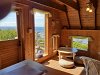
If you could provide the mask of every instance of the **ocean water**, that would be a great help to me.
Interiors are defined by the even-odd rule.
[[[35,31],[38,32],[44,32],[44,27],[35,27]]]
[[[16,30],[17,27],[15,26],[5,26],[7,27],[3,26],[0,26],[0,30],[12,30],[12,29]],[[44,32],[44,27],[35,27],[35,31],[38,32]]]

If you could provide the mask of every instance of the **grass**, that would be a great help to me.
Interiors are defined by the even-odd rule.
[[[82,50],[87,50],[88,48],[88,44],[83,44],[79,42],[72,42],[72,47],[75,48]]]

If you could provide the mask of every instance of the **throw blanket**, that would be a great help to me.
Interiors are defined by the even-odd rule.
[[[100,75],[100,61],[87,57],[83,56],[80,58],[82,59],[85,66],[86,75]]]

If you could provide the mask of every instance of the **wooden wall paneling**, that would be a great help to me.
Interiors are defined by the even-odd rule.
[[[22,12],[21,8],[16,5],[15,8],[14,8],[17,14],[17,23],[18,27],[17,25],[18,33],[18,40],[19,44],[18,42],[19,49],[18,47],[19,51],[19,61],[20,61],[24,60],[25,56],[24,58],[24,54],[22,42],[22,36],[20,35],[22,35],[21,31],[22,33],[21,24],[22,26],[21,13]],[[17,7],[16,8],[16,6],[17,6]]]
[[[70,24],[70,28],[73,29],[80,29],[80,24],[79,15],[77,10],[70,8],[72,7],[67,6],[68,11],[68,15]]]
[[[100,29],[100,0],[98,0],[97,4],[97,8],[96,15],[97,15],[96,18],[97,22],[96,20],[97,24],[97,29]]]
[[[28,29],[32,30],[30,31],[28,30],[29,35],[30,37],[29,42],[30,40],[30,47],[29,47],[31,51],[31,57],[33,57],[33,60],[35,58],[34,55],[35,50],[34,52],[35,48],[35,45],[34,47],[35,42],[34,38],[35,39],[34,35],[35,37],[34,29],[35,31],[34,26],[34,16],[31,12],[31,10],[34,8],[30,7],[29,8],[28,12],[29,10],[29,21],[28,19],[29,22]]]
[[[33,55],[34,57],[33,53],[34,54],[33,50],[34,52],[34,47],[32,48],[32,41],[33,43],[34,41],[34,29],[33,30],[33,42],[32,40],[32,35],[28,33],[27,30],[27,29],[32,27],[32,23],[34,28],[34,25],[34,21],[28,17],[31,17],[31,14],[30,16],[28,15],[30,10],[29,11],[29,7],[33,8],[37,8],[44,11],[50,12],[52,15],[53,16],[48,18],[49,22],[48,20],[49,24],[48,22],[48,52],[50,57],[53,52],[52,45],[52,39],[51,38],[53,34],[60,34],[61,26],[60,20],[58,19],[60,19],[58,15],[60,14],[58,13],[62,11],[59,11],[52,8],[47,7],[37,4],[36,5],[33,1],[32,4],[30,2],[29,4],[25,2],[20,3],[21,2],[15,2],[17,3],[18,3],[18,4],[23,6],[22,17],[23,24],[22,22],[23,26],[22,24],[23,32],[22,30],[23,35],[22,35],[24,43],[22,44],[24,44],[25,56],[26,59],[34,59]],[[52,25],[52,21],[54,21],[55,25]],[[28,22],[31,21],[33,22]],[[31,37],[29,36],[31,35]],[[34,43],[33,45],[34,46]]]
[[[97,29],[97,12],[98,4],[98,0],[91,0],[93,4],[95,15],[95,29]]]
[[[79,9],[78,8],[79,19],[80,25],[80,29],[84,29],[83,28],[81,20],[80,9],[80,7],[79,0],[77,0],[77,4]]]
[[[51,9],[50,13],[52,16],[48,15],[48,22],[46,23],[47,24],[47,32],[46,33],[49,33],[47,34],[47,39],[48,39],[47,46],[48,46],[48,53],[50,55],[53,53],[53,48],[52,48],[52,35],[57,34],[60,35],[60,31],[61,31],[61,23],[60,23],[60,20],[58,15],[59,15],[59,12],[55,10]],[[56,13],[55,13],[56,12]],[[48,23],[48,24],[47,23]]]
[[[25,47],[24,45],[25,49],[25,59],[29,59],[33,60],[33,47],[32,49],[33,43],[33,38],[30,36],[33,35],[33,32],[31,34],[29,31],[29,27],[30,29],[29,25],[29,21],[32,21],[29,19],[29,15],[30,9],[29,11],[29,6],[24,6],[23,16],[24,24],[24,37],[25,45],[24,43]],[[33,30],[32,26],[33,27],[32,25],[31,30],[33,31],[32,28]]]
[[[100,39],[100,36],[98,35],[100,32],[100,30],[62,30],[62,33],[61,38],[62,36],[61,41],[62,39],[61,44],[64,45],[68,44],[68,46],[71,46],[71,40],[67,38],[69,38],[69,36],[76,36],[74,35],[79,36],[88,36],[92,38],[92,41],[89,41],[89,48],[88,52],[83,51],[79,51],[78,55],[82,55],[91,57],[96,59],[100,59],[97,57],[99,57],[98,52],[100,52],[100,46],[99,48],[100,42],[99,43]],[[66,44],[66,42],[67,42],[67,43]]]
[[[66,13],[65,11],[66,15],[66,18],[68,22],[68,29],[70,29],[71,28],[69,19],[67,7],[65,4]]]
[[[14,8],[17,11],[17,18],[18,20],[17,21],[19,22],[17,24],[18,26],[17,27],[18,27],[18,40],[0,41],[0,57],[1,59],[0,59],[1,60],[0,66],[1,65],[1,68],[7,67],[7,66],[10,66],[10,65],[17,63],[17,62],[22,61],[25,58],[23,56],[21,56],[22,53],[21,53],[21,46],[19,45],[19,40],[21,40],[19,32],[20,33],[20,30],[22,30],[20,29],[20,23],[21,21],[20,21],[21,20],[19,15],[20,15],[20,10],[19,9],[22,9],[20,7],[16,7],[17,5],[15,4]],[[22,33],[21,34],[22,34]]]
[[[25,56],[22,56],[26,59],[30,59],[33,60],[34,58],[33,53],[34,55],[33,49],[34,51],[33,45],[34,41],[33,40],[34,37],[32,36],[34,35],[33,28],[34,27],[33,24],[35,24],[31,21],[33,21],[31,10],[31,7],[29,5],[15,2],[17,8],[18,6],[21,10],[20,15],[20,26],[21,40],[21,44],[23,51],[23,55]]]
[[[91,12],[86,12],[86,6],[87,0],[79,0],[80,7],[80,11],[81,21],[83,28],[84,29],[95,29],[95,12],[94,7],[92,7],[93,11],[94,12],[89,13]]]
[[[1,57],[1,52],[0,55],[0,70],[2,68]]]
[[[49,39],[48,34],[49,36],[48,32],[49,34],[49,25],[48,27],[49,23],[49,14],[45,14],[45,36],[46,34],[45,39],[45,51],[47,55],[49,53],[48,49],[49,51],[48,47],[49,49]]]
[[[57,9],[64,11],[65,11],[64,7],[62,7],[64,6],[59,4],[48,0],[49,1],[43,0],[39,1],[41,0],[30,0],[33,1],[37,3],[42,5],[43,4],[45,6],[51,7]]]
[[[59,12],[60,19],[61,25],[62,27],[60,28],[67,27],[68,29],[69,26],[68,21],[66,15],[66,13],[64,12]]]
[[[68,5],[73,8],[77,10],[78,10],[78,7],[76,2],[72,0],[71,1],[69,0],[58,0],[64,3],[66,5]]]
[[[67,35],[68,37],[68,33],[66,29],[63,29],[61,33],[61,46],[65,46],[68,45],[68,40],[67,42],[68,38]],[[66,41],[65,42],[65,40],[66,40]]]
[[[97,49],[98,47],[97,52],[98,60],[100,60],[100,42],[98,42]],[[97,37],[100,37],[100,35],[97,35]],[[100,32],[97,33],[100,34]],[[97,39],[100,40],[100,38]]]
[[[10,40],[8,41],[0,41],[0,63],[1,69],[10,65],[17,63],[19,60],[19,51],[18,46],[19,48],[18,43],[19,43],[18,40]]]

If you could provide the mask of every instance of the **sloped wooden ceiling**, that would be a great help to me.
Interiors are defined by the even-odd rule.
[[[86,3],[89,1],[87,0],[30,0],[36,2],[36,3],[40,3],[40,4],[44,5],[57,9],[65,12],[66,16],[66,19],[65,17],[63,18],[68,20],[66,21],[69,22],[64,25],[69,29],[94,29],[92,30],[96,29],[100,29],[100,20],[99,22],[100,17],[100,13],[99,10],[100,12],[99,6],[100,8],[100,1],[98,0],[89,0],[91,1],[93,5],[92,10],[93,8],[93,12],[92,13],[86,12]]]

